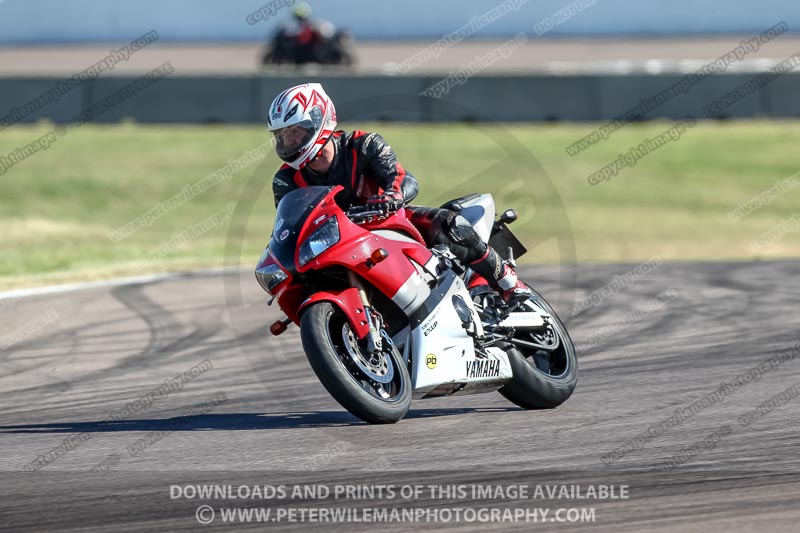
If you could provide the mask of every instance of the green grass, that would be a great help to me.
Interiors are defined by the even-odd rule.
[[[524,216],[513,228],[526,243],[540,242],[523,261],[555,262],[574,258],[580,261],[639,261],[658,255],[664,260],[741,259],[796,256],[800,248],[800,231],[788,232],[768,248],[753,249],[751,242],[795,213],[800,186],[735,223],[726,216],[733,209],[799,170],[800,121],[701,123],[604,183],[590,187],[587,176],[615,159],[621,153],[672,126],[668,122],[631,125],[572,158],[563,149],[596,126],[590,124],[524,125],[452,125],[358,124],[359,129],[379,130],[391,143],[405,167],[419,178],[422,191],[416,203],[432,204],[473,191],[494,192],[500,208],[516,207]],[[253,265],[269,236],[274,211],[270,183],[278,161],[273,153],[116,243],[108,234],[268,139],[265,130],[256,126],[87,126],[69,132],[46,151],[34,154],[0,176],[1,287],[24,286],[36,275],[50,282],[230,264]],[[134,263],[179,232],[223,209],[231,201],[240,206],[232,218],[143,264]],[[15,126],[0,134],[0,157],[44,134],[50,125]]]

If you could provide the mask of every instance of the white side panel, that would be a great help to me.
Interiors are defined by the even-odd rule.
[[[471,375],[479,374],[483,377],[474,377],[468,380],[464,387],[452,394],[455,395],[462,395],[489,392],[497,389],[504,385],[507,381],[513,377],[513,372],[507,355],[501,349],[494,347],[490,347],[485,349],[488,355],[488,359],[478,359],[474,362],[470,363],[464,363],[471,368]]]
[[[430,294],[429,282],[435,280],[435,271],[436,257],[432,256],[428,263],[424,267],[411,259],[407,258],[415,268],[416,270],[397,291],[391,298],[403,311],[407,315],[413,313],[417,308],[423,304]],[[398,241],[419,244],[417,241],[399,232],[391,230],[376,230],[371,233],[390,239]]]
[[[411,275],[392,297],[393,301],[408,315],[414,312],[426,300],[430,293],[430,288],[418,271],[414,271]]]
[[[449,290],[427,318],[411,332],[413,352],[413,379],[414,389],[430,390],[442,384],[455,382],[464,377],[463,361],[474,359],[475,354],[472,338],[467,335],[452,304],[452,296],[459,294],[470,300],[462,279],[455,278]]]
[[[395,230],[378,229],[376,230],[372,230],[371,233],[392,240],[402,242],[406,242],[410,243],[419,244],[418,241],[403,233]]]
[[[453,295],[460,295],[477,317],[477,313],[461,278],[456,278],[450,288],[430,315],[411,333],[413,352],[413,373],[412,377],[414,396],[418,398],[433,392],[445,394],[457,389],[464,393],[477,392],[500,386],[512,377],[511,368],[506,355],[502,350],[491,348],[487,350],[489,356],[476,356],[472,338],[467,335],[452,304]]]

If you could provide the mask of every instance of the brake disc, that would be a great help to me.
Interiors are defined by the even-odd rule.
[[[349,324],[345,323],[342,329],[342,335],[344,346],[352,360],[363,374],[372,381],[383,384],[388,383],[394,378],[394,368],[388,353],[384,351],[374,355],[370,354],[364,354]]]

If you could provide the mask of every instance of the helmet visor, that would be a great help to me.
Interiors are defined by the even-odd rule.
[[[297,158],[301,149],[313,139],[316,129],[310,119],[273,131],[276,144],[276,152],[279,157],[286,161],[291,161]]]

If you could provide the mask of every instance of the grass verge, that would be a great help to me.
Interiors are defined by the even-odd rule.
[[[563,149],[596,127],[590,124],[460,125],[358,124],[359,129],[380,131],[392,145],[405,167],[419,178],[422,191],[416,203],[430,205],[473,191],[494,193],[500,208],[517,207],[524,216],[513,228],[524,242],[536,244],[522,262],[597,261],[639,261],[658,255],[664,260],[757,259],[796,256],[800,250],[800,227],[789,223],[796,212],[800,188],[793,184],[759,208],[734,221],[731,212],[800,170],[800,161],[794,151],[800,142],[800,121],[747,121],[698,124],[599,185],[589,185],[587,177],[640,143],[669,129],[671,122],[632,124],[573,158]],[[230,264],[253,265],[269,237],[274,211],[270,183],[279,160],[270,153],[257,162],[245,164],[241,156],[268,140],[265,129],[254,126],[156,126],[122,124],[71,129],[46,151],[36,152],[0,175],[0,233],[3,243],[0,264],[0,289],[31,285]],[[114,232],[232,162],[239,169],[198,194],[190,194],[123,239],[112,239]],[[46,134],[50,125],[9,127],[0,138],[0,157]],[[771,231],[778,236],[767,243],[758,240]]]

